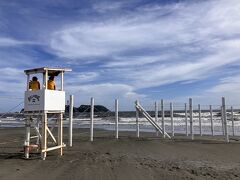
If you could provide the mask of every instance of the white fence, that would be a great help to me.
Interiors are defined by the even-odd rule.
[[[194,139],[195,136],[223,136],[228,143],[229,139],[229,136],[240,136],[240,113],[239,106],[225,105],[225,100],[223,97],[221,105],[204,105],[194,104],[194,101],[190,98],[187,103],[166,102],[162,100],[158,102],[154,102],[150,105],[140,104],[145,108],[148,113],[162,129],[173,137],[180,135],[183,135],[189,138]],[[71,113],[66,112],[65,116],[64,125],[65,127],[69,127],[69,138],[72,139],[72,128],[89,128],[90,130],[89,136],[92,142],[94,139],[94,129],[97,128],[101,129],[112,130],[116,139],[121,138],[121,131],[136,131],[136,137],[141,136],[141,132],[155,132],[156,130],[142,114],[137,111],[132,110],[126,111],[121,109],[127,109],[121,106],[121,100],[113,100],[113,104],[112,107],[107,107],[113,111],[102,111],[97,109],[96,105],[94,105],[94,99],[89,100],[89,109],[79,112],[73,112],[73,97],[72,97]],[[20,113],[5,112],[0,114],[0,127],[25,127],[24,115]],[[73,145],[71,139],[69,142],[69,146]],[[134,110],[134,102],[131,103]],[[160,134],[155,133],[157,137]],[[96,101],[95,104],[99,104]]]
[[[166,104],[162,99],[160,102],[156,102],[152,105],[146,107],[148,113],[163,130],[163,132],[169,133],[173,138],[177,135],[182,135],[189,136],[193,140],[195,136],[223,136],[226,142],[229,142],[229,136],[240,136],[240,111],[231,106],[226,106],[224,97],[223,96],[221,105],[194,105],[191,97],[188,104],[183,102],[182,105],[176,105],[172,102]],[[94,99],[92,98],[89,112],[91,112],[89,118],[80,113],[73,113],[73,127],[78,128],[90,128],[90,139],[92,142],[94,138],[93,129],[96,128],[111,130],[115,133],[116,140],[120,135],[119,131],[136,131],[136,137],[140,137],[140,132],[155,132],[156,130],[149,122],[148,120],[137,111],[122,111],[119,108],[120,101],[116,99],[115,104],[114,111],[101,112],[96,109],[93,103]],[[161,107],[159,111],[159,107]],[[158,133],[156,133],[157,137]]]

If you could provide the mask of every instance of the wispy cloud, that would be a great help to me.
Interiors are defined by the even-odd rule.
[[[217,79],[216,85],[215,85],[204,90],[204,89],[198,94],[192,94],[191,96],[193,99],[196,106],[199,103],[206,106],[202,107],[204,108],[208,108],[210,107],[206,105],[214,105],[214,109],[215,108],[221,109],[220,108],[222,102],[220,97],[225,97],[226,99],[226,103],[228,108],[230,108],[230,106],[234,106],[234,108],[240,108],[239,100],[240,96],[239,92],[240,90],[240,75],[238,72],[237,74],[230,76],[225,77],[220,79],[219,82]],[[177,98],[178,101],[183,102],[188,100],[189,96],[187,97],[183,96],[185,97],[181,97]],[[173,99],[173,101],[176,100],[176,99]],[[195,105],[196,110],[197,108]]]
[[[36,42],[34,43],[35,42],[26,41],[22,41],[10,38],[2,37],[0,37],[0,47],[16,46],[24,45],[28,45],[37,44]]]
[[[125,7],[133,2],[133,0],[131,3],[127,1],[101,1],[94,3],[92,6],[93,10],[94,10],[101,13],[105,13],[111,11],[121,10]]]
[[[13,78],[17,76],[22,75],[22,73],[24,72],[19,69],[8,67],[4,67],[6,68],[0,68],[0,70],[2,77],[6,77]]]
[[[215,92],[219,96],[225,92],[231,92],[238,87],[232,78],[230,84],[223,81],[226,76],[233,77],[238,77],[238,71],[226,72],[228,66],[240,65],[240,4],[238,0],[207,0],[205,1],[154,2],[138,1],[116,1],[84,2],[73,4],[63,2],[59,4],[54,1],[44,1],[25,6],[17,2],[9,4],[4,2],[0,14],[0,52],[2,68],[14,68],[12,69],[3,69],[3,72],[12,72],[32,66],[49,66],[54,65],[72,67],[74,71],[71,76],[66,76],[66,84],[70,91],[79,93],[87,101],[86,97],[95,96],[102,100],[116,96],[123,97],[127,102],[132,98],[147,98],[149,94],[144,90],[154,88],[156,91],[171,83],[176,90],[174,95],[178,95],[178,84],[193,84],[204,79],[208,81],[214,77],[218,78],[214,86],[202,87],[203,95],[208,97]],[[17,82],[22,82],[23,76],[15,75]],[[0,78],[1,83],[5,85],[9,80]],[[20,87],[14,80],[11,87]],[[194,92],[188,96],[195,96]],[[2,74],[6,77],[11,74]],[[13,19],[17,16],[19,20]],[[13,31],[8,32],[9,28]]]
[[[0,68],[1,75],[0,82],[1,86],[0,87],[0,91],[1,93],[10,94],[15,93],[13,94],[18,94],[18,95],[22,94],[22,91],[25,86],[26,81],[25,80],[23,72],[23,71],[19,70],[21,69],[7,67],[5,68]]]
[[[136,93],[132,87],[128,85],[123,84],[103,83],[99,83],[101,84],[97,84],[81,85],[83,84],[69,85],[67,87],[67,91],[71,93],[72,94],[76,95],[76,97],[82,97],[76,99],[76,103],[79,104],[89,104],[91,99],[89,98],[94,97],[96,101],[97,102],[95,103],[108,105],[109,108],[113,109],[114,105],[114,99],[118,98],[121,102],[121,103],[120,107],[125,110],[130,108],[133,109],[133,102],[137,99],[143,99],[147,100],[148,99],[145,95]]]
[[[240,5],[236,0],[229,2],[223,0],[221,1],[205,1],[197,3],[181,3],[162,6],[154,4],[142,7],[120,19],[109,19],[99,23],[85,23],[75,24],[67,28],[65,28],[53,34],[50,45],[55,52],[60,56],[83,60],[86,57],[107,57],[104,63],[101,59],[102,67],[126,68],[118,74],[119,71],[113,71],[113,76],[120,76],[128,78],[130,82],[134,84],[136,88],[147,88],[180,81],[185,81],[189,82],[208,77],[218,68],[240,60],[239,46],[240,14],[238,10]],[[142,65],[142,68],[137,67]]]
[[[208,92],[217,93],[237,93],[237,95],[240,91],[240,74],[238,74],[236,75],[227,77],[220,79],[220,83],[217,85],[208,90]]]
[[[172,54],[161,54],[159,55],[151,55],[133,56],[120,56],[112,57],[112,61],[105,63],[107,64],[102,65],[102,67],[114,68],[115,67],[119,68],[124,67],[137,66],[141,66],[149,64],[152,64],[158,62],[167,63],[165,62],[169,63],[169,59],[175,59],[177,58],[176,55]]]
[[[84,72],[76,73],[78,72],[73,72],[70,74],[72,75],[67,78],[67,83],[70,84],[74,83],[75,85],[76,81],[79,85],[80,84],[88,82],[89,83],[95,80],[99,77],[99,73],[95,72]]]

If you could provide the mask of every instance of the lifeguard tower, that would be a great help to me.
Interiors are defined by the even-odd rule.
[[[24,113],[26,117],[26,136],[25,140],[24,145],[25,158],[29,159],[29,154],[32,149],[40,150],[42,159],[45,160],[48,151],[58,150],[60,156],[62,155],[64,146],[63,139],[63,114],[65,111],[65,102],[64,79],[64,73],[67,71],[71,71],[71,69],[42,67],[43,68],[29,69],[24,71],[27,76],[27,82],[24,100]],[[29,84],[31,76],[36,76],[36,74],[42,75],[42,82],[40,89],[34,90],[30,89]],[[60,88],[56,88],[56,90],[48,90],[48,76],[61,77],[54,79],[60,80]],[[48,116],[51,116],[51,119],[55,119],[54,123],[49,127],[48,121],[50,120]],[[36,132],[36,136],[31,137],[31,126]],[[53,130],[57,126],[57,133]],[[37,139],[34,144],[33,139]],[[56,135],[54,135],[54,131]]]

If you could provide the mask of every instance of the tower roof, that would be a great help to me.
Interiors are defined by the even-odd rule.
[[[45,73],[47,70],[49,75],[52,74],[59,74],[61,72],[73,71],[71,69],[67,68],[63,68],[47,67],[40,67],[42,68],[37,68],[24,70],[25,74],[29,75],[28,74],[44,73]]]

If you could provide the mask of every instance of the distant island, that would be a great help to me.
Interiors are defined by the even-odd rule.
[[[81,113],[86,112],[90,112],[91,106],[92,105],[81,105],[78,107],[73,107],[73,111],[74,113],[77,112]],[[94,112],[111,112],[109,109],[102,105],[94,105]],[[69,112],[69,105],[66,105],[65,108],[65,112]]]
[[[91,106],[89,105],[81,105],[78,107],[73,107],[73,112],[75,113],[79,113],[90,112]],[[102,105],[94,105],[94,112],[111,112],[109,109]],[[68,113],[69,111],[69,105],[66,105],[65,108],[65,113]],[[24,109],[21,109],[20,113],[23,113],[24,111]]]

